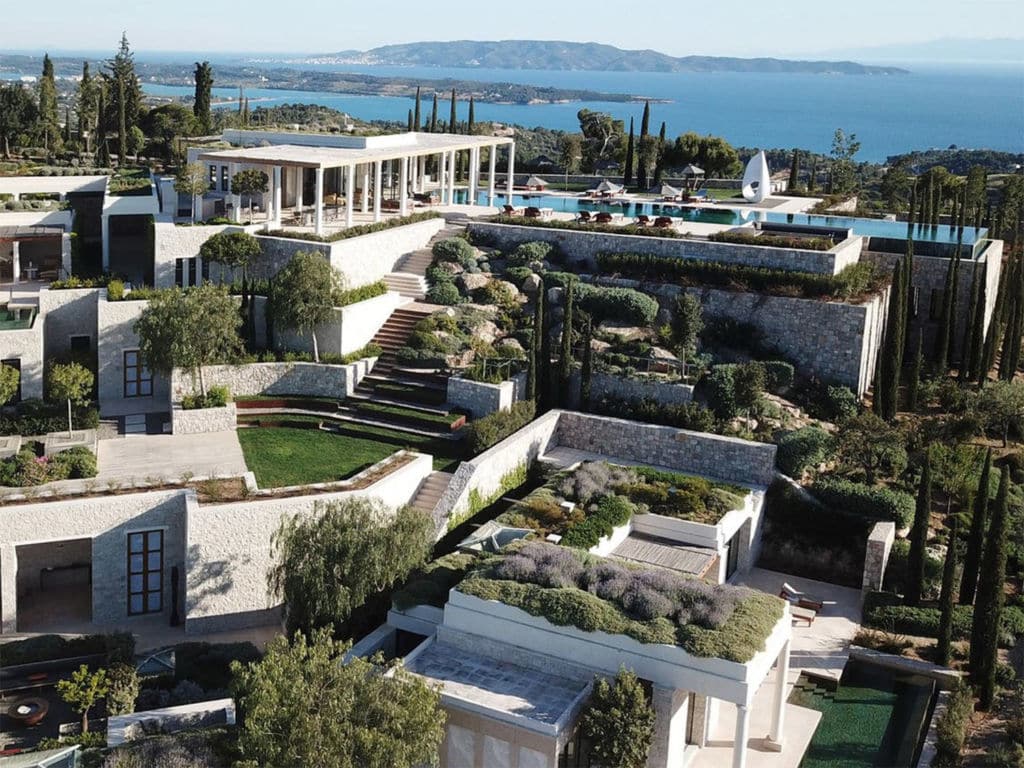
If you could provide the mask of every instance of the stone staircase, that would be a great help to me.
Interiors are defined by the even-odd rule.
[[[394,271],[383,277],[389,289],[398,292],[403,296],[417,300],[422,299],[425,295],[428,288],[425,278],[425,274],[433,259],[432,248],[438,241],[457,236],[464,230],[464,226],[449,224],[439,231],[424,248],[419,249],[403,256],[395,265]]]
[[[415,300],[423,299],[428,287],[425,278],[421,275],[402,272],[393,272],[385,275],[383,279],[389,290],[398,292],[401,296]]]
[[[452,477],[451,473],[435,471],[428,475],[421,484],[410,506],[426,514],[430,514],[448,487]]]

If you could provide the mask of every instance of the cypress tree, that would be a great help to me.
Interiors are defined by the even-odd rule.
[[[625,161],[624,178],[623,182],[624,186],[628,187],[632,185],[633,181],[634,154],[635,150],[634,127],[634,119],[631,117]]]
[[[195,94],[193,106],[193,113],[201,127],[201,131],[205,134],[209,133],[211,129],[211,98],[212,86],[214,82],[212,68],[208,61],[196,62],[194,75],[195,85]]]
[[[969,300],[967,316],[967,324],[964,335],[963,349],[957,378],[962,385],[971,379],[974,370],[976,325],[979,319],[977,314],[982,278],[980,269],[975,265]]]
[[[559,363],[558,386],[562,405],[568,406],[573,360],[572,344],[573,318],[574,280],[569,280],[564,289],[564,312]]]
[[[922,337],[922,332],[918,332],[916,350],[907,384],[907,402],[906,406],[908,411],[915,412],[918,406],[918,397],[920,380],[923,364]]]
[[[1004,468],[1001,472],[999,488],[986,544],[973,614],[970,656],[970,673],[972,682],[978,690],[980,708],[985,712],[992,706],[995,690],[995,671],[997,663],[999,626],[1005,599],[1004,591],[1007,557],[1007,506],[1009,479],[1009,470]]]
[[[983,550],[989,503],[989,489],[992,464],[992,449],[988,448],[973,503],[971,525],[963,565],[959,595],[959,603],[967,605],[973,604],[978,578],[978,572]]]
[[[118,166],[126,165],[127,151],[127,122],[125,98],[125,85],[123,79],[117,79],[118,102],[117,106],[118,114]]]
[[[903,258],[905,293],[903,313],[904,313],[902,349],[906,348],[912,316],[911,310],[914,304],[913,271],[914,249],[914,243],[913,239],[915,224],[914,212],[917,189],[916,183],[912,186],[908,216],[907,239],[905,253]]]
[[[409,109],[407,115],[407,126],[406,130],[409,132],[413,131],[414,122],[414,118],[412,109]]]
[[[416,131],[420,131],[423,128],[421,112],[421,87],[417,86],[416,90],[415,103],[413,117],[413,123]]]
[[[653,186],[657,187],[661,184],[664,164],[666,140],[666,123],[663,121],[660,128],[656,159],[654,173]]]
[[[944,375],[948,368],[948,359],[952,306],[954,265],[959,261],[955,258],[950,258],[944,282],[941,311],[939,325],[934,339],[932,360],[935,372],[940,375]]]
[[[1019,256],[1016,260],[1016,268],[1010,277],[1010,285],[1008,297],[1012,302],[1012,310],[1010,314],[1003,343],[999,369],[999,379],[1011,382],[1019,366],[1022,337],[1024,333],[1024,262]]]
[[[954,357],[957,344],[958,330],[960,326],[958,318],[958,311],[959,286],[961,263],[961,251],[963,243],[964,223],[964,217],[966,210],[966,188],[963,201],[959,207],[958,216],[958,235],[956,252],[954,258],[953,276],[949,304],[950,311],[949,316],[948,339],[947,346],[949,362],[957,358]],[[961,354],[964,349],[961,344]]]
[[[65,116],[63,138],[65,144],[69,144],[71,141],[71,126],[70,107],[65,107]]]
[[[110,159],[106,133],[105,110],[105,90],[101,86],[98,90],[98,112],[96,132],[96,151],[95,162],[98,167],[102,168],[106,168],[110,167]]]
[[[56,149],[59,142],[59,118],[57,94],[53,64],[48,54],[44,54],[42,75],[39,83],[38,124],[39,133],[43,141],[43,146],[48,150],[52,148]]]
[[[591,396],[591,387],[593,364],[592,335],[593,337],[592,319],[589,314],[584,314],[583,344],[581,368],[579,403],[579,409],[585,412],[590,410]]]
[[[907,582],[904,589],[904,600],[907,605],[915,607],[920,603],[923,588],[925,551],[931,511],[931,480],[930,453],[926,448],[924,456],[913,525],[910,535],[910,545],[907,570]]]
[[[872,412],[881,418],[884,418],[884,401],[883,370],[885,366],[884,360],[885,348],[883,339],[883,345],[876,360],[872,389]]]
[[[242,120],[244,126],[248,127],[250,123],[250,117],[251,117],[249,100],[247,96],[246,96],[243,103]]]
[[[642,116],[639,140],[639,145],[638,156],[639,160],[636,171],[637,185],[642,191],[648,189],[648,184],[649,148],[650,102],[645,100],[645,106]]]
[[[800,152],[798,148],[793,148],[791,166],[787,188],[791,191],[795,189],[798,183],[800,160]]]
[[[816,155],[812,157],[812,161],[810,173],[807,186],[808,193],[812,193],[816,190],[817,182],[817,157]]]
[[[467,125],[467,134],[472,135],[475,133],[475,102],[474,97],[472,94],[469,101]]]
[[[950,648],[952,637],[952,623],[955,604],[954,583],[957,564],[957,557],[958,515],[950,512],[947,516],[948,543],[943,572],[940,596],[940,616],[936,654],[936,663],[942,666],[948,666],[950,658]]]
[[[456,91],[453,87],[451,94],[450,112],[449,121],[448,132],[453,134],[458,133],[457,114],[457,108]]]
[[[438,101],[436,91],[433,96],[433,100],[431,116],[429,126],[429,133],[436,133],[438,125]]]
[[[544,326],[544,298],[545,294],[543,280],[542,278],[538,287],[534,309],[533,330],[529,353],[529,367],[527,383],[527,399],[536,400],[538,391],[539,368],[541,348],[541,338]]]
[[[78,123],[77,127],[79,140],[81,145],[80,149],[87,153],[91,150],[88,134],[92,133],[95,123],[95,91],[88,60],[83,63],[82,75],[78,91],[78,98],[76,107]]]
[[[881,394],[880,415],[887,420],[894,418],[898,407],[898,393],[902,363],[902,343],[904,319],[903,307],[905,292],[903,280],[903,263],[899,260],[895,265],[889,304],[889,309],[881,363],[883,368],[880,374],[881,390],[874,395],[877,399]]]

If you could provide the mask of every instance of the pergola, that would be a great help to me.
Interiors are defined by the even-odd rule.
[[[345,198],[345,227],[352,227],[356,190],[361,190],[361,210],[366,214],[372,210],[374,222],[382,219],[382,182],[386,165],[391,178],[394,166],[398,165],[399,215],[407,215],[410,194],[425,193],[427,159],[435,156],[442,203],[453,204],[455,199],[455,170],[458,153],[469,151],[469,205],[475,205],[479,187],[481,150],[489,149],[488,205],[494,205],[496,157],[500,147],[508,147],[507,195],[511,197],[513,189],[515,150],[514,140],[508,137],[420,133],[410,133],[370,137],[351,137],[352,146],[315,146],[316,134],[296,134],[294,143],[201,152],[197,156],[198,162],[228,165],[231,178],[243,167],[265,167],[271,180],[268,219],[280,227],[283,179],[288,174],[295,207],[302,211],[303,178],[306,168],[314,171],[313,222],[315,234],[323,234],[324,222],[325,172],[335,170],[339,173],[338,190]],[[233,216],[240,221],[241,198],[232,193]]]

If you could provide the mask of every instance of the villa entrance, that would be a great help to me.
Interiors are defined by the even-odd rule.
[[[19,632],[67,632],[86,629],[92,620],[92,539],[83,538],[16,546],[17,566],[17,624]]]

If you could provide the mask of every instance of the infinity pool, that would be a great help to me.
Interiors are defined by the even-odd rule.
[[[558,212],[577,214],[581,211],[597,211],[620,212],[630,215],[667,216],[691,222],[735,226],[754,221],[827,227],[848,228],[856,235],[905,241],[907,234],[907,223],[872,219],[793,213],[778,213],[730,208],[685,208],[671,204],[665,205],[654,202],[641,202],[618,204],[591,202],[572,196],[527,193],[513,196],[512,205],[517,207],[532,206],[552,209]],[[953,244],[957,243],[957,229],[948,225],[916,226],[913,235],[915,241]],[[967,227],[963,233],[963,245],[971,246],[986,236],[986,230]],[[478,204],[487,205],[487,192],[480,192],[478,196]],[[495,205],[505,205],[505,195],[496,194]],[[466,193],[459,195],[457,190],[457,200],[466,201]]]

